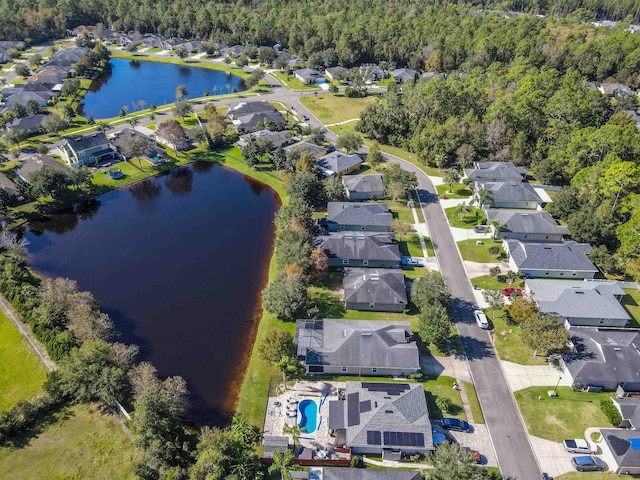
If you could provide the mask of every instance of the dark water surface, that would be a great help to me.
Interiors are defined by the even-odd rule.
[[[246,366],[257,323],[255,319],[260,291],[266,279],[274,233],[273,219],[279,201],[273,190],[230,169],[209,163],[197,163],[99,198],[94,204],[72,213],[53,215],[50,220],[31,223],[26,235],[29,241],[30,265],[44,275],[68,277],[77,280],[81,289],[91,291],[114,321],[124,343],[136,343],[141,349],[140,359],[152,361],[162,377],[181,374],[187,381],[193,402],[189,417],[198,424],[224,425],[235,407],[236,397]]]
[[[243,80],[239,77],[215,70],[154,62],[134,61],[126,59],[110,59],[112,67],[111,72],[105,72],[101,78],[93,82],[82,103],[79,113],[86,117],[91,116],[95,119],[117,117],[122,107],[126,105],[131,113],[138,108],[137,103],[142,99],[146,104],[146,109],[152,104],[159,106],[174,102],[176,89],[180,85],[185,85],[190,98],[201,97],[207,89],[211,95],[231,93],[234,86],[238,92],[245,89]]]

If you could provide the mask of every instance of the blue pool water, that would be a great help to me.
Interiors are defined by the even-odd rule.
[[[301,419],[299,423],[299,426],[302,432],[309,434],[315,432],[317,427],[317,416],[318,408],[316,403],[314,400],[306,399],[301,401],[299,405],[299,409],[301,414]]]

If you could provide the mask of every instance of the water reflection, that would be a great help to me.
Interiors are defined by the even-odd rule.
[[[162,192],[162,188],[160,184],[154,179],[148,179],[137,183],[129,188],[129,191],[134,198],[140,202],[150,202],[160,196]]]
[[[100,207],[100,200],[93,199],[88,201],[79,203],[54,215],[56,216],[48,215],[44,216],[37,220],[30,223],[30,229],[32,233],[39,236],[46,232],[58,234],[62,234],[73,231],[77,226],[81,220],[84,221],[89,220],[95,216]]]
[[[193,172],[191,168],[178,168],[171,171],[164,183],[167,188],[175,195],[185,195],[191,192],[193,181]]]

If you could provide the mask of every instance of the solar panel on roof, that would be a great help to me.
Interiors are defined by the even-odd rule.
[[[362,382],[362,388],[369,390],[371,392],[384,392],[390,395],[398,395],[410,389],[410,385],[405,383],[399,383],[369,382]]]
[[[372,445],[381,445],[381,432],[377,431],[367,431],[367,444]]]
[[[360,421],[359,400],[359,392],[347,394],[347,425],[350,426],[359,425]]]
[[[369,400],[365,400],[367,401],[360,402],[359,409],[361,413],[371,411],[371,401]]]
[[[384,446],[402,446],[425,447],[424,433],[407,432],[389,432],[385,431],[383,434],[384,438]]]

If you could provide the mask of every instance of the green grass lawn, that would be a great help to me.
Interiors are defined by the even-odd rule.
[[[561,387],[557,388],[558,398],[550,398],[547,393],[553,387],[532,387],[513,393],[516,399],[528,430],[531,435],[557,442],[567,438],[584,438],[585,428],[599,426],[603,427],[609,425],[607,418],[601,410],[599,404],[601,400],[610,397],[611,393],[599,393],[577,392],[568,387]]]
[[[467,420],[463,407],[459,391],[453,389],[453,385],[456,381],[453,377],[443,376],[442,375],[436,378],[429,377],[429,379],[423,382],[430,418],[439,419],[443,417],[455,417],[463,420]],[[438,396],[446,397],[451,401],[452,405],[450,409],[446,412],[442,412],[437,406],[435,401]]]
[[[626,308],[632,318],[631,322],[631,326],[636,328],[640,328],[640,291],[632,289],[624,289],[625,293],[627,294],[623,299],[622,303]]]
[[[288,77],[285,73],[281,72],[271,72],[270,74],[279,81],[287,88],[294,90],[311,91],[316,90],[320,90],[320,88],[317,84],[307,85],[303,84],[302,82],[293,75]]]
[[[134,449],[131,439],[117,420],[110,416],[90,412],[88,405],[78,405],[60,412],[55,423],[44,426],[42,432],[32,432],[31,438],[25,439],[25,445],[20,447],[5,447],[0,449],[0,477],[19,479],[84,479],[89,478],[97,480],[135,479],[134,462]]]
[[[489,309],[486,312],[489,319],[493,325],[493,333],[494,345],[499,355],[500,359],[523,365],[542,365],[547,363],[545,357],[541,357],[533,356],[533,350],[523,343],[520,333],[520,328],[516,325],[508,325],[500,315],[494,315],[493,310]]]
[[[511,284],[499,282],[495,279],[489,275],[476,277],[471,279],[471,283],[475,286],[477,286],[483,289],[491,290],[495,290],[502,289],[510,287],[515,288],[517,287],[522,288],[524,284],[524,279],[517,279]],[[504,268],[503,271],[505,271],[508,269]]]
[[[408,251],[408,255],[414,257],[422,257],[423,253],[420,242],[420,238],[418,234],[412,232],[403,239],[406,243]]]
[[[559,476],[553,477],[557,480],[630,480],[638,477],[633,477],[629,475],[617,475],[612,472],[571,472]]]
[[[301,97],[300,102],[312,112],[315,116],[325,124],[331,124],[357,118],[359,117],[360,113],[366,106],[374,103],[376,97],[371,95],[363,98],[350,98],[343,95],[316,95],[312,96]]]
[[[14,324],[0,311],[0,412],[9,409],[19,401],[30,397],[41,390],[46,376],[46,370],[39,358],[33,351],[28,343],[20,333]]]
[[[449,186],[443,184],[441,185],[437,185],[436,188],[438,194],[441,198],[458,199],[463,198],[467,198],[471,197],[472,193],[465,185],[461,184],[454,185],[453,192],[449,192]]]
[[[472,207],[472,211],[462,216],[456,212],[456,206],[447,208],[444,210],[450,225],[453,227],[462,228],[473,228],[477,225],[485,224],[486,218],[482,210],[476,207]]]
[[[480,424],[484,424],[485,422],[480,405],[475,388],[473,384],[469,382],[464,382],[463,386],[467,396],[468,401],[474,421],[474,423]]]
[[[354,120],[349,122],[338,125],[332,126],[327,128],[337,135],[340,136],[347,132],[352,132],[359,133],[355,131],[355,127],[360,120]],[[365,145],[370,146],[365,139]],[[382,151],[382,145],[381,148]]]
[[[484,242],[480,245],[477,244],[475,239],[470,239],[457,242],[461,255],[464,260],[482,263],[496,263],[500,261],[497,257],[489,253],[489,248],[492,246],[497,246],[501,248],[501,242],[494,242],[490,239],[481,240]]]

